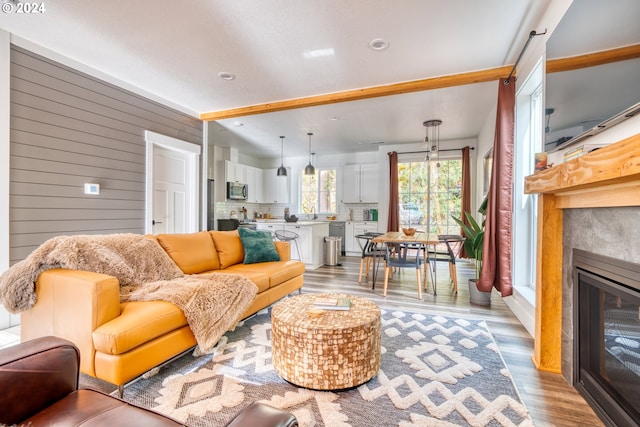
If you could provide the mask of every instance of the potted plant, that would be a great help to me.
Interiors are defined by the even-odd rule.
[[[483,255],[484,233],[485,219],[488,201],[488,197],[485,197],[478,211],[483,217],[481,223],[478,223],[470,212],[465,212],[464,214],[469,224],[464,223],[460,218],[452,217],[461,227],[465,238],[463,245],[467,255],[475,261],[475,278],[469,280],[469,288],[470,302],[479,305],[490,305],[491,292],[486,292],[478,290],[477,285],[481,272]]]

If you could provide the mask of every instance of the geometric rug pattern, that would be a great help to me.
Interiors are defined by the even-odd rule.
[[[359,387],[343,391],[315,391],[295,386],[280,378],[273,368],[271,360],[271,312],[267,309],[241,323],[221,339],[212,354],[198,356],[186,355],[125,388],[125,400],[159,411],[192,426],[223,426],[240,410],[254,401],[260,401],[293,413],[302,427],[441,426],[534,426],[519,396],[493,338],[484,321],[471,320],[382,309],[382,345],[381,368],[374,378]]]

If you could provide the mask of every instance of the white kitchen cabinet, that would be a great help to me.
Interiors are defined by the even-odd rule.
[[[345,250],[346,254],[358,252],[358,247],[356,242],[354,228],[354,223],[349,221],[345,223]]]
[[[342,196],[341,201],[344,203],[378,203],[378,189],[377,164],[350,164],[342,166]]]
[[[291,223],[284,224],[284,230],[293,232],[299,235],[297,241],[303,263],[305,264],[307,268],[314,269],[320,267],[324,262],[324,237],[329,235],[329,223],[321,222],[312,223],[306,222],[301,224]],[[292,241],[291,254],[292,259],[297,259],[297,251]]]
[[[378,222],[347,222],[345,228],[345,251],[351,255],[361,255],[362,251],[358,239],[354,236],[370,232],[378,232]]]
[[[323,265],[324,259],[324,237],[329,235],[329,224],[325,222],[308,222],[294,223],[272,222],[257,222],[256,230],[268,231],[274,234],[279,231],[286,231],[298,234],[297,243],[300,253],[300,259],[308,269],[314,269]],[[290,243],[290,249],[291,259],[299,259],[295,241]]]
[[[262,180],[264,184],[263,203],[289,203],[290,199],[290,176],[291,174],[289,168],[287,176],[277,176],[277,169],[265,169],[263,172]]]
[[[291,241],[291,259],[298,259],[298,249],[300,250],[300,260],[306,264],[313,264],[312,230],[312,226],[307,226],[291,224],[284,224],[284,232],[292,232],[298,235],[297,242],[298,248],[296,250],[296,243]]]
[[[360,202],[360,165],[344,165],[342,168],[342,202],[347,203]]]
[[[378,176],[379,168],[377,164],[360,164],[360,198],[362,203],[378,203],[379,201]]]
[[[261,169],[249,166],[246,165],[245,172],[246,183],[248,187],[248,197],[247,201],[254,203],[260,203],[264,200],[263,187],[263,178],[262,180],[263,172]]]
[[[246,179],[245,174],[246,166],[241,164],[229,161],[225,161],[225,180],[228,182],[238,182],[244,184],[246,183]]]
[[[273,234],[277,231],[279,230],[283,230],[283,223],[268,223],[258,222],[256,225],[256,230],[264,231],[268,231]]]

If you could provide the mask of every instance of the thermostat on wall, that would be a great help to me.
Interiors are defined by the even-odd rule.
[[[99,184],[91,183],[85,183],[84,186],[84,193],[88,195],[99,195],[100,193],[100,186]]]

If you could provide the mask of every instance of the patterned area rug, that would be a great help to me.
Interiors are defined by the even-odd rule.
[[[485,322],[435,316],[382,309],[382,346],[381,369],[373,379],[357,388],[338,392],[315,391],[297,387],[280,378],[271,365],[270,313],[266,309],[222,337],[213,354],[199,357],[187,355],[160,369],[157,374],[141,380],[125,388],[124,399],[169,415],[191,426],[223,426],[239,411],[253,401],[261,401],[295,414],[301,427],[439,426],[534,426],[524,406]]]

